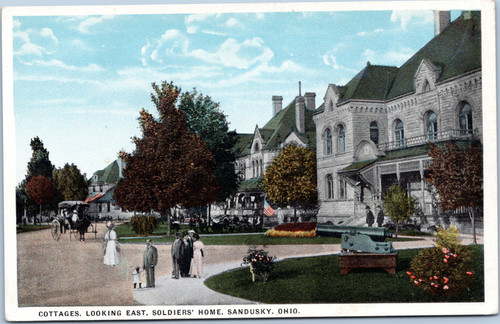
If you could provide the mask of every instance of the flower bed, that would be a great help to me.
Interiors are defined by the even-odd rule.
[[[267,231],[266,235],[270,236],[279,237],[312,237],[316,236],[316,222],[307,222],[305,223],[290,223],[279,225],[274,228]]]

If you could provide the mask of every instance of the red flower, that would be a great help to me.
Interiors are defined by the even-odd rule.
[[[407,275],[412,275],[412,272],[408,271],[407,272],[406,271]]]
[[[471,275],[473,275],[473,272],[469,271],[467,272],[466,273],[466,274]]]
[[[417,278],[413,275],[409,277],[412,279],[414,279]]]
[[[449,261],[446,259],[447,258],[443,259],[443,262],[447,263]]]

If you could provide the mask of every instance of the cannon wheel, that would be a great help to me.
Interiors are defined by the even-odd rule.
[[[59,222],[56,220],[52,222],[51,234],[54,240],[58,241],[60,238],[61,237],[60,226]]]

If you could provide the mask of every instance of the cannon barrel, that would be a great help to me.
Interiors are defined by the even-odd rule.
[[[316,230],[316,234],[320,236],[329,236],[340,237],[344,234],[349,234],[353,235],[357,234],[361,234],[369,236],[373,241],[378,242],[384,242],[386,237],[392,237],[392,233],[385,228],[381,227],[373,227],[351,226],[332,225],[326,224],[317,224]]]

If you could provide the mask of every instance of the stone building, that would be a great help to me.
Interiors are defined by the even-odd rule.
[[[429,142],[464,141],[482,141],[482,101],[480,12],[465,12],[451,23],[449,12],[435,12],[436,36],[431,40],[400,67],[374,65],[370,63],[344,86],[328,85],[323,104],[315,112],[313,118],[316,125],[319,208],[318,222],[330,222],[337,224],[364,225],[366,205],[373,210],[381,203],[382,196],[392,184],[399,183],[415,198],[424,215],[433,215],[433,197],[430,187],[424,178],[430,164]]]
[[[313,149],[316,147],[315,128],[312,116],[316,108],[315,98],[316,94],[309,91],[302,96],[299,84],[299,95],[283,109],[283,96],[272,96],[272,107],[273,117],[260,129],[257,125],[253,134],[238,134],[239,139],[235,149],[237,153],[236,170],[240,177],[241,181],[237,194],[228,202],[229,208],[227,213],[231,215],[244,216],[262,215],[265,195],[261,188],[261,182],[266,169],[284,146],[288,144],[292,144]]]
[[[102,170],[95,171],[90,180],[89,191],[89,197],[84,201],[90,204],[90,212],[92,216],[100,215],[104,217],[119,218],[123,218],[128,217],[128,213],[122,211],[119,207],[115,205],[114,196],[114,191],[118,182],[123,176],[123,171],[124,165],[122,160],[120,158],[110,163],[107,167]]]

